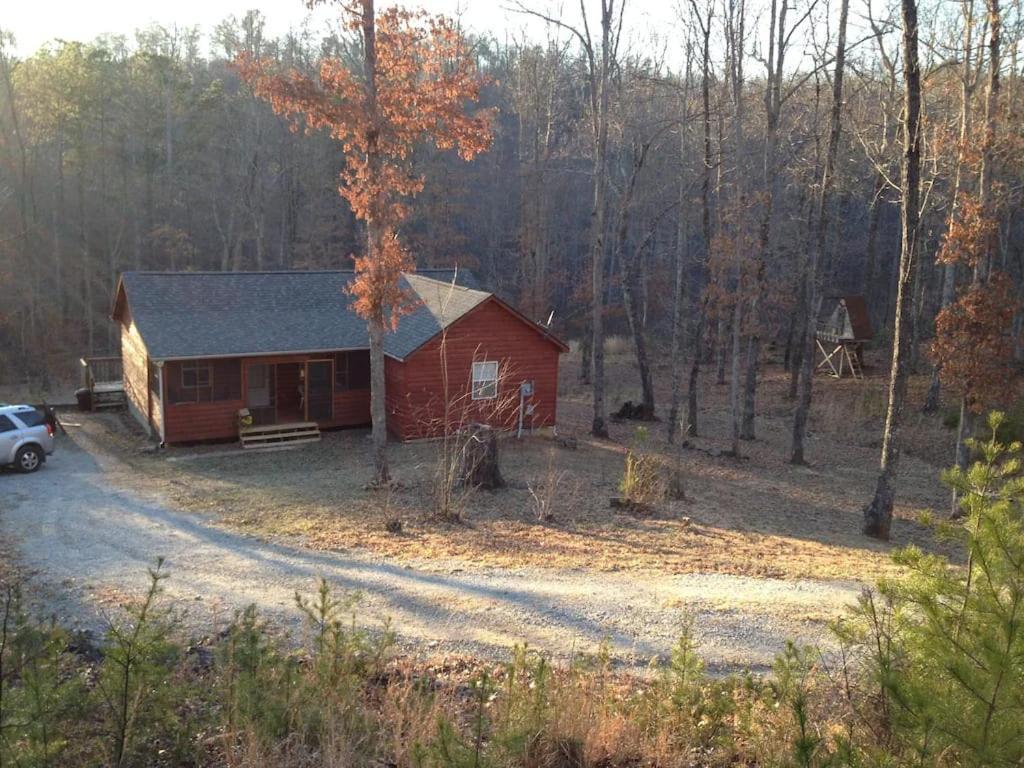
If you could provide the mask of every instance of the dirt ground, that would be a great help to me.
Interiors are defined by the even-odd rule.
[[[437,443],[393,444],[389,455],[399,487],[388,493],[369,491],[369,434],[364,429],[326,433],[322,442],[287,451],[242,454],[234,445],[177,447],[154,453],[125,415],[68,415],[69,429],[99,442],[136,470],[139,483],[182,510],[200,513],[227,527],[320,550],[359,550],[409,563],[437,558],[456,559],[475,566],[575,568],[608,571],[656,571],[663,574],[712,573],[782,578],[871,580],[892,570],[889,552],[908,543],[934,549],[930,530],[918,520],[924,510],[944,510],[948,497],[937,478],[953,453],[953,436],[937,416],[923,417],[915,406],[908,407],[892,543],[880,544],[860,535],[861,509],[874,491],[886,382],[877,370],[864,381],[818,378],[807,452],[812,465],[798,468],[787,463],[792,407],[783,397],[789,377],[778,365],[767,365],[759,391],[758,440],[744,444],[742,460],[719,455],[727,446],[727,386],[715,386],[708,371],[702,393],[701,435],[682,448],[666,445],[663,422],[647,425],[642,450],[661,454],[683,484],[686,499],[663,502],[652,515],[640,516],[609,509],[609,498],[617,495],[626,448],[637,441],[637,422],[612,423],[610,441],[588,440],[589,394],[576,384],[577,361],[568,355],[562,362],[563,391],[559,405],[559,434],[577,436],[580,445],[573,451],[541,436],[501,442],[501,466],[509,487],[493,493],[478,492],[466,500],[463,524],[442,523],[432,515],[432,491],[438,456]],[[608,400],[612,410],[638,392],[636,372],[626,354],[610,358]],[[537,522],[529,493],[552,471],[562,476],[552,522]],[[659,414],[667,409],[669,371],[657,370]],[[402,517],[402,533],[387,533],[383,521],[394,514]],[[926,381],[913,381],[911,398],[918,402]]]

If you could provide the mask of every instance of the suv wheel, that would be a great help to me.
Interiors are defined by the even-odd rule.
[[[15,468],[22,473],[29,473],[37,471],[42,463],[43,459],[41,450],[38,446],[32,445],[27,445],[19,449],[15,458]]]

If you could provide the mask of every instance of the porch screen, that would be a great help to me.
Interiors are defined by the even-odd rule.
[[[333,409],[332,380],[332,360],[318,360],[307,362],[307,418],[311,421],[329,421],[332,417]]]
[[[370,373],[369,350],[357,350],[348,352],[340,352],[335,354],[335,391],[361,390],[370,388]]]
[[[167,383],[168,401],[173,404],[225,401],[241,401],[241,364],[237,359],[215,360],[176,361],[167,363]]]

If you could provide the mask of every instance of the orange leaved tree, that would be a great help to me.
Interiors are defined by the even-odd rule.
[[[976,416],[986,408],[1011,396],[1013,380],[1013,357],[1014,351],[1013,320],[1019,304],[1012,280],[1002,272],[992,272],[987,283],[975,281],[953,303],[942,309],[936,319],[935,338],[929,351],[938,370],[943,387],[960,395],[960,413],[956,453],[956,466],[963,470],[969,463],[968,439],[972,436]],[[958,495],[953,492],[952,515],[959,515]],[[951,225],[947,241],[956,233]]]
[[[387,483],[385,383],[383,345],[386,332],[395,325],[405,300],[399,283],[402,272],[414,270],[414,262],[399,240],[400,225],[408,216],[408,202],[423,189],[424,179],[412,166],[412,152],[421,143],[430,143],[442,150],[456,150],[465,161],[488,149],[491,141],[492,111],[466,109],[478,101],[482,82],[466,42],[451,20],[394,7],[375,15],[373,0],[341,3],[344,21],[362,37],[362,72],[338,57],[323,58],[316,78],[295,70],[277,72],[272,61],[241,56],[236,63],[240,73],[257,95],[269,101],[275,111],[291,120],[293,129],[326,130],[340,143],[345,156],[339,192],[366,227],[366,253],[353,256],[356,275],[350,287],[356,311],[367,321],[369,329],[375,484]]]

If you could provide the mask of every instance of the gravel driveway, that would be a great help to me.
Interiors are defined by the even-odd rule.
[[[208,632],[213,623],[227,621],[234,610],[254,602],[266,615],[290,625],[295,623],[294,592],[312,593],[321,575],[337,588],[362,592],[360,620],[372,626],[390,618],[404,648],[423,655],[449,652],[504,657],[509,646],[525,641],[560,658],[592,650],[607,639],[616,658],[626,667],[643,667],[653,655],[667,655],[687,614],[692,617],[703,655],[713,669],[764,668],[789,638],[805,642],[827,642],[826,621],[855,599],[861,586],[853,582],[785,581],[710,574],[658,575],[592,573],[579,569],[481,569],[446,560],[399,565],[355,551],[324,553],[249,537],[211,525],[200,516],[174,511],[122,463],[83,440],[61,439],[56,455],[35,475],[0,474],[0,533],[16,540],[26,566],[35,572],[48,607],[65,620],[96,628],[104,611],[128,593],[138,593],[146,586],[146,568],[163,555],[170,577],[164,584],[191,632]]]

